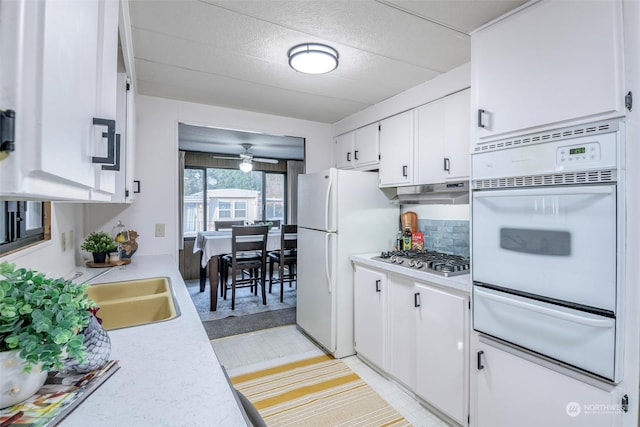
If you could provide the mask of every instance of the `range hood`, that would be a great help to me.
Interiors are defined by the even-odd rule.
[[[395,203],[402,204],[469,204],[469,181],[459,181],[457,182],[452,182],[433,184],[399,187],[396,190],[396,196],[392,199]]]

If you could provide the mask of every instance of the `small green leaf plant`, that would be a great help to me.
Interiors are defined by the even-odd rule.
[[[91,253],[105,253],[110,252],[116,249],[117,244],[113,238],[106,232],[99,231],[97,232],[93,232],[88,235],[81,246],[81,249]]]
[[[25,360],[25,372],[30,372],[33,366],[42,364],[41,370],[59,370],[63,368],[63,360],[68,357],[84,362],[86,354],[83,342],[85,337],[80,333],[89,322],[91,314],[89,310],[95,308],[96,304],[88,298],[86,292],[87,284],[76,284],[69,280],[47,278],[43,273],[23,268],[16,269],[15,264],[5,262],[0,263],[0,351],[19,350],[21,358]]]

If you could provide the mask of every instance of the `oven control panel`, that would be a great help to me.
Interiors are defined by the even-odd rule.
[[[597,142],[590,142],[582,144],[561,146],[556,149],[556,160],[558,165],[563,166],[568,166],[578,164],[597,162],[601,159],[601,155],[600,144]]]

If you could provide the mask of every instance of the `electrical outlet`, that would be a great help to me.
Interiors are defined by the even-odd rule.
[[[155,237],[164,237],[165,235],[165,224],[155,224]]]
[[[69,230],[68,235],[68,242],[67,246],[69,250],[73,250],[74,248],[74,232],[73,230]]]
[[[66,251],[66,236],[64,232],[62,232],[60,237],[60,241],[61,247],[62,252]]]

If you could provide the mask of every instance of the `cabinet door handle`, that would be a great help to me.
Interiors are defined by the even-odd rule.
[[[414,307],[419,307],[421,306],[420,299],[420,293],[418,292],[416,293],[414,293]]]
[[[450,159],[448,158],[444,158],[444,171],[450,172]]]
[[[120,134],[116,134],[115,137],[115,161],[113,165],[102,165],[101,169],[103,170],[120,171],[120,161],[121,145]]]
[[[107,157],[92,157],[92,163],[96,163],[114,165],[115,163],[115,120],[97,118],[93,118],[93,125],[106,126],[108,131],[102,133],[102,137],[107,139],[108,144],[107,149],[108,152]]]
[[[408,177],[408,166],[404,165],[403,164],[402,175],[404,177]]]
[[[484,119],[486,111],[483,109],[478,109],[477,124],[477,126],[481,128],[485,128],[486,126],[484,122]]]
[[[356,160],[357,162],[358,158],[358,150],[355,150],[354,153],[354,160]]]
[[[351,160],[351,152],[347,152],[347,161],[350,162]]]
[[[484,365],[482,365],[482,356],[484,353],[484,351],[478,351],[477,354],[477,370],[481,370],[484,369]]]
[[[381,282],[380,280],[376,280],[375,282],[376,288],[376,292],[381,292],[381,288],[380,286]]]

